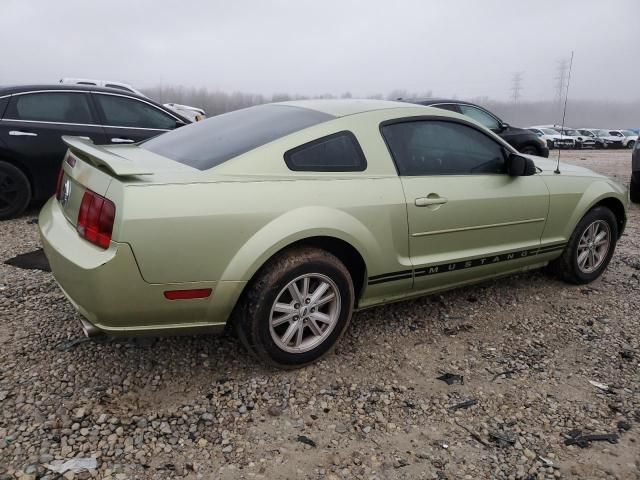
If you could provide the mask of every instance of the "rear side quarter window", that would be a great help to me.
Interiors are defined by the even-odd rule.
[[[354,134],[348,131],[342,131],[304,144],[288,151],[284,155],[284,159],[288,168],[293,171],[330,172],[364,171],[367,167],[366,158]]]

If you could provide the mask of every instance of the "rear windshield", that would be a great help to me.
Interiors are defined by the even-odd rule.
[[[153,138],[141,144],[142,148],[200,170],[207,170],[235,157],[286,135],[335,118],[331,115],[313,110],[285,105],[260,105],[216,116],[203,121],[191,124]]]

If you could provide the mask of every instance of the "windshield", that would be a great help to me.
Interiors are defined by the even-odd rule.
[[[292,106],[271,104],[252,107],[223,114],[167,132],[142,143],[140,147],[178,162],[202,170],[207,170],[235,157],[289,134],[335,118],[331,115],[314,110]]]
[[[609,136],[609,132],[605,130],[596,130],[596,134],[599,136]]]
[[[626,136],[635,136],[638,135],[634,132],[630,130],[623,130],[622,133]]]
[[[559,133],[558,131],[548,128],[541,128],[542,132],[547,135],[558,135]]]
[[[579,136],[579,134],[576,130],[570,129],[565,129],[564,131],[566,135],[571,136]]]

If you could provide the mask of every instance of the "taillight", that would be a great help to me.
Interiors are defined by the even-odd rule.
[[[64,175],[64,170],[61,166],[57,179],[57,183],[56,186],[55,195],[57,200],[60,200],[62,191],[62,182]]]
[[[80,236],[104,249],[108,248],[111,239],[115,214],[115,205],[111,201],[92,191],[86,190],[83,196],[78,215],[77,226],[77,230]]]

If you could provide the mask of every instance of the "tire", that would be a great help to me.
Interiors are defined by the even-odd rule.
[[[561,257],[551,262],[550,267],[553,272],[566,282],[576,284],[584,284],[592,282],[600,276],[606,268],[614,252],[618,236],[618,228],[616,218],[612,211],[605,207],[600,206],[592,209],[582,218],[572,233],[566,248]],[[595,246],[594,256],[590,257],[588,245],[593,238],[588,238],[591,232],[597,239],[603,231],[606,235],[606,242],[599,247]],[[579,257],[586,251],[587,257],[583,263]],[[589,230],[597,228],[597,230]]]
[[[344,264],[332,254],[316,248],[300,247],[284,251],[273,259],[256,274],[247,287],[234,314],[233,322],[238,336],[248,351],[267,364],[280,368],[298,368],[318,360],[330,352],[347,329],[352,315],[355,295],[352,279]],[[320,305],[313,303],[314,294],[325,302]],[[295,295],[294,283],[302,296]],[[305,296],[305,279],[309,279]],[[276,303],[281,307],[276,310]]]
[[[525,154],[532,155],[541,156],[541,152],[540,151],[536,146],[532,145],[524,145],[520,151],[520,153]]]
[[[629,191],[630,195],[630,200],[635,203],[640,203],[640,183],[636,182],[633,175],[632,175],[630,183]],[[640,173],[636,175],[640,176]]]
[[[4,161],[0,161],[0,220],[13,218],[24,212],[31,200],[31,186],[29,180],[22,171],[13,165]]]
[[[634,140],[630,140],[627,145],[627,148],[632,149],[633,149],[635,145],[635,141]]]

